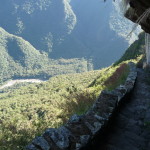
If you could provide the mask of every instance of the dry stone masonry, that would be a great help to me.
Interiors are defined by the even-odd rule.
[[[119,87],[112,91],[103,91],[98,98],[91,108],[86,114],[78,116],[79,115],[74,114],[65,125],[60,127],[56,129],[52,128],[46,130],[43,134],[43,135],[34,139],[31,144],[26,147],[26,150],[76,150],[85,149],[87,150],[90,145],[94,144],[95,139],[98,137],[100,142],[101,142],[106,133],[108,129],[111,124],[112,119],[113,120],[114,116],[119,108],[124,102],[128,100],[128,97],[132,90],[133,90],[135,82],[137,77],[137,73],[135,65],[132,63],[130,63],[130,72],[126,81],[124,85],[119,86]]]

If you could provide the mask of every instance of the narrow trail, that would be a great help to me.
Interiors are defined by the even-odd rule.
[[[104,146],[97,147],[96,150],[150,150],[150,86],[146,82],[146,78],[150,78],[143,70],[139,69],[138,72],[138,76],[135,88],[128,103],[126,103],[124,107],[120,110],[118,115],[112,128],[103,145]]]

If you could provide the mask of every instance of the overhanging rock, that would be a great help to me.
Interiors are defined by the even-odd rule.
[[[145,32],[150,33],[150,1],[148,0],[125,0],[123,1],[127,1],[128,5],[130,6],[127,10],[125,14],[125,18],[126,17],[132,21],[134,22],[138,22],[140,20],[139,24],[140,24],[142,28]]]

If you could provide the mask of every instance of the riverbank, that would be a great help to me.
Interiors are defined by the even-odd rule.
[[[10,87],[11,87],[17,84],[24,83],[39,83],[46,82],[44,80],[36,79],[19,79],[15,80],[11,80],[5,83],[4,85],[0,86],[0,90]]]

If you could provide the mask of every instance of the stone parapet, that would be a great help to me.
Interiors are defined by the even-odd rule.
[[[134,85],[136,81],[137,75],[137,71],[135,65],[132,63],[130,63],[130,72],[124,85],[119,86],[119,87],[112,91],[103,91],[98,98],[91,108],[87,112],[86,114],[80,116],[75,114],[69,119],[67,123],[59,128],[56,129],[52,128],[46,130],[43,134],[43,135],[34,139],[31,144],[26,147],[26,150],[72,150],[89,149],[86,147],[90,147],[94,142],[96,137],[98,136],[99,138],[99,143],[102,140],[109,127],[111,126],[111,123],[119,109],[121,105],[127,101],[128,101],[129,94],[130,94],[134,87]]]

